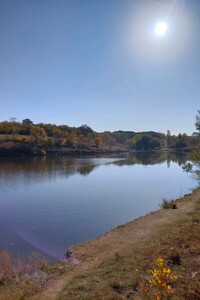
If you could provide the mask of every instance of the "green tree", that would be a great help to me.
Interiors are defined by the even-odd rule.
[[[136,146],[135,144],[137,150],[149,150],[157,148],[160,148],[161,146],[160,141],[155,138],[147,136],[143,136],[136,142]]]
[[[198,144],[195,150],[195,151],[192,152],[191,157],[192,162],[190,162],[184,165],[183,168],[186,172],[191,172],[196,178],[200,185],[200,110],[198,110],[198,114],[196,116],[196,120],[195,124],[197,132],[198,140]]]
[[[176,148],[184,148],[188,146],[188,142],[187,135],[184,133],[183,135],[179,133],[178,136],[177,140],[174,146]]]
[[[170,130],[167,130],[167,140],[166,138],[167,142],[167,147],[170,148],[171,146],[171,134]]]
[[[30,129],[30,136],[31,142],[35,144],[39,144],[46,141],[47,137],[46,133],[44,129],[38,126],[32,126]]]
[[[200,136],[200,110],[198,110],[198,114],[196,115],[196,119],[195,124],[198,136]]]
[[[81,125],[77,130],[79,135],[81,135],[88,136],[86,135],[90,133],[93,134],[93,130],[88,126],[85,124],[83,125]]]
[[[33,124],[33,122],[29,119],[26,119],[22,120],[22,125],[27,126],[32,126]]]

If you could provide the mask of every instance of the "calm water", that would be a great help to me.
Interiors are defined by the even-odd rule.
[[[41,252],[51,259],[62,258],[68,247],[74,244],[83,242],[96,237],[116,226],[131,220],[148,212],[158,209],[163,197],[168,198],[177,198],[192,190],[197,185],[188,173],[183,173],[181,164],[187,160],[186,155],[164,154],[147,154],[127,155],[123,157],[61,158],[34,159],[26,158],[8,158],[0,160],[0,249],[8,248],[18,256],[26,256],[34,251]]]

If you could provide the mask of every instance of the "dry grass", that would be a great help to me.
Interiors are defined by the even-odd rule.
[[[46,258],[36,253],[32,253],[26,262],[24,261],[14,259],[10,253],[6,250],[2,250],[4,251],[0,251],[0,300],[3,300],[26,299],[38,293],[45,284],[45,283],[51,279],[61,275],[71,268],[64,262],[60,261],[53,265],[49,264]]]

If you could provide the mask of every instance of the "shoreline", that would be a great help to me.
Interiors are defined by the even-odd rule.
[[[185,148],[175,149],[171,148],[153,149],[140,150],[124,148],[111,148],[85,149],[63,148],[58,148],[50,149],[39,147],[32,147],[25,145],[18,144],[14,147],[8,148],[4,147],[0,147],[0,158],[6,158],[23,157],[27,158],[38,157],[45,157],[49,158],[54,157],[73,157],[88,156],[116,154],[125,154],[132,153],[136,154],[141,153],[181,153],[187,154],[192,152],[192,149]]]
[[[140,251],[142,256],[145,256],[143,252],[145,247],[153,242],[153,248],[159,244],[162,253],[164,251],[160,244],[157,237],[165,240],[165,235],[170,235],[172,230],[172,236],[174,225],[178,231],[184,224],[184,218],[189,218],[196,214],[195,207],[200,201],[200,188],[196,188],[193,192],[175,200],[178,209],[161,209],[147,214],[125,224],[122,224],[99,237],[95,239],[79,245],[75,245],[69,248],[66,261],[71,270],[61,277],[53,280],[48,283],[41,293],[30,298],[34,300],[45,299],[70,299],[70,294],[73,299],[94,299],[94,295],[91,291],[93,276],[99,276],[99,271],[101,275],[102,267],[105,273],[108,272],[113,273],[113,269],[117,268],[117,273],[121,273],[118,269],[121,265],[120,260],[127,260],[131,257],[133,261],[136,256],[140,257]],[[76,293],[77,287],[82,277],[87,279],[84,288],[88,291],[83,293],[86,295],[82,298]],[[112,288],[110,296],[106,296],[103,286],[97,293],[103,294],[95,299],[113,299],[112,297],[117,296],[114,299],[122,299],[119,294],[113,293]],[[138,296],[138,291],[134,291],[134,299],[143,299]],[[149,261],[150,256],[142,258]],[[153,251],[157,252],[159,247]],[[139,264],[141,264],[140,259],[138,258]],[[163,257],[168,255],[163,253]],[[117,267],[113,266],[116,262]],[[134,256],[131,252],[136,253]],[[111,273],[109,278],[112,278]],[[120,274],[115,275],[116,277]],[[140,268],[138,264],[138,269]],[[137,258],[136,263],[137,266]]]
[[[52,148],[38,147],[22,144],[16,144],[12,147],[0,147],[0,158],[9,157],[58,157],[67,156],[72,157],[84,155],[103,155],[110,154],[125,153],[129,153],[131,149],[121,148],[90,148],[86,149],[66,148],[62,147],[58,148]]]

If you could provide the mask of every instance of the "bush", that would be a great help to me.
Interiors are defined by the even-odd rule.
[[[162,204],[159,206],[163,209],[176,209],[177,207],[177,205],[176,205],[174,200],[168,200],[164,198],[163,199]]]

